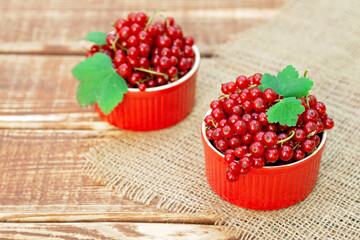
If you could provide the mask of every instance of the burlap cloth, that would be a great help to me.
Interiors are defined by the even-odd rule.
[[[136,201],[148,204],[152,201],[157,201],[157,206],[161,209],[192,214],[205,213],[215,213],[219,218],[218,223],[236,230],[240,239],[360,239],[360,160],[359,156],[360,90],[360,0],[340,0],[336,1],[322,0],[289,1],[275,18],[268,22],[245,32],[235,35],[231,41],[219,47],[215,59],[203,61],[198,76],[196,104],[191,114],[179,124],[166,130],[144,133],[122,131],[120,138],[111,140],[100,146],[95,146],[86,155],[87,162],[85,168],[86,173],[94,180],[104,183],[118,193]],[[288,64],[292,64],[302,72],[309,68],[308,75],[315,83],[312,93],[321,101],[326,103],[328,114],[335,119],[335,128],[329,131],[328,140],[323,156],[317,185],[312,193],[302,202],[286,209],[271,211],[253,211],[234,206],[224,201],[211,190],[205,177],[203,148],[200,135],[200,124],[211,100],[217,98],[220,93],[220,83],[232,80],[240,74],[250,75],[256,72],[276,73]]]

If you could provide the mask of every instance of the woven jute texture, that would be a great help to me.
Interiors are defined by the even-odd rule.
[[[154,132],[142,133],[122,131],[121,138],[110,140],[102,145],[93,147],[86,155],[85,172],[94,180],[104,183],[118,193],[136,201],[146,204],[156,200],[159,209],[192,214],[206,213],[215,214],[219,217],[218,223],[237,231],[238,236],[242,239],[360,239],[360,135],[359,128],[360,120],[360,4],[358,0],[343,0],[335,1],[321,0],[307,1],[289,1],[271,21],[234,36],[232,40],[220,47],[216,57],[201,65],[198,77],[196,104],[193,111],[184,121],[168,129]],[[318,99],[326,104],[328,113],[336,122],[335,128],[329,131],[328,140],[323,156],[317,185],[312,193],[303,201],[289,208],[272,211],[261,211],[247,210],[230,204],[220,198],[210,189],[205,176],[203,148],[200,135],[200,125],[211,101],[220,95],[220,83],[234,80],[239,74],[249,75],[258,72],[268,72],[274,74],[289,64],[294,66],[301,72],[309,68],[308,77],[315,82],[312,92]]]

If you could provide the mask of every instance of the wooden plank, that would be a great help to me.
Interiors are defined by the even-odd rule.
[[[151,1],[138,2],[128,1],[97,1],[93,2],[83,1],[52,1],[9,1],[1,5],[0,12],[0,53],[47,54],[84,54],[84,48],[89,45],[75,41],[91,31],[112,31],[111,24],[119,17],[125,17],[129,11],[137,11],[139,8],[153,10],[157,8],[167,9],[166,15],[173,16],[182,27],[185,34],[193,36],[203,53],[210,54],[214,49],[214,45],[225,42],[236,32],[243,31],[274,16],[282,5],[285,0],[233,1],[190,1],[184,2],[179,0],[175,1],[163,1],[155,4]]]
[[[106,138],[122,137],[123,131],[98,132],[94,131],[63,131],[0,130],[0,222],[41,222],[110,221],[153,222],[203,223],[212,224],[216,220],[214,216],[191,216],[184,214],[162,212],[156,209],[154,202],[148,206],[128,200],[115,194],[109,189],[100,184],[95,183],[82,173],[82,168],[85,162],[82,156],[90,147],[102,143]]]
[[[68,239],[116,239],[129,240],[127,239],[149,240],[154,239],[159,240],[163,239],[168,240],[170,239],[175,240],[181,239],[202,240],[214,239],[225,240],[235,239],[233,232],[222,231],[222,227],[218,226],[189,224],[167,224],[145,223],[57,223],[59,224],[38,223],[34,224],[30,223],[25,224],[3,223],[0,226],[0,239]]]
[[[80,108],[77,103],[76,97],[77,81],[71,74],[71,68],[84,59],[84,57],[74,56],[33,56],[11,55],[0,55],[0,129],[78,129],[109,130],[115,130],[115,128],[104,122],[97,115],[92,108]],[[202,66],[215,60],[204,58],[202,61]]]
[[[123,2],[109,0],[99,1],[77,0],[78,1],[66,0],[44,0],[40,1],[34,0],[13,0],[11,1],[1,1],[0,10],[11,10],[15,9],[22,10],[51,10],[55,9],[66,10],[71,9],[80,10],[89,9],[103,11],[114,10],[119,11],[123,10],[130,11],[142,11],[157,9],[178,10],[182,11],[198,9],[202,9],[206,10],[211,9],[221,9],[244,8],[256,8],[260,9],[269,8],[278,8],[282,6],[285,0],[240,0],[236,1],[230,0],[223,0],[219,1],[213,0],[196,0],[198,1],[186,0],[160,1],[159,0],[150,2],[145,0],[129,1],[121,1]]]

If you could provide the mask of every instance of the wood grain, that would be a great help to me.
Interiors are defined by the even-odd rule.
[[[125,222],[121,223],[61,223],[55,224],[39,223],[35,224],[25,223],[20,224],[10,223],[0,223],[0,239],[55,239],[65,239],[69,240],[78,239],[119,239],[126,240],[130,239],[145,240],[149,240],[153,239],[160,240],[162,239],[167,240],[171,239],[174,240],[182,239],[201,240],[215,239],[220,240],[234,240],[233,233],[222,231],[222,227],[218,226],[190,224],[166,224],[144,223],[130,223]]]
[[[94,111],[93,108],[80,108],[77,103],[76,97],[77,81],[71,74],[71,70],[78,62],[83,60],[85,57],[73,56],[46,56],[12,55],[0,55],[0,129],[65,129],[96,130],[111,131],[116,129],[102,121]],[[201,65],[204,66],[216,60],[203,57]]]
[[[7,1],[0,6],[0,49],[1,53],[46,54],[83,54],[84,50],[88,45],[75,40],[81,38],[91,31],[112,31],[111,23],[120,17],[125,17],[129,11],[137,11],[143,9],[151,11],[158,8],[167,9],[166,15],[173,16],[182,27],[185,34],[193,36],[202,53],[209,54],[214,50],[215,45],[223,43],[230,38],[232,34],[245,30],[274,16],[283,4],[284,0],[276,0],[268,1],[264,0],[252,1],[179,1],[159,1],[155,4],[151,1],[49,1]]]
[[[124,132],[120,131],[97,132],[91,131],[9,130],[0,130],[0,221],[29,222],[107,221],[158,222],[212,223],[216,220],[214,216],[191,216],[183,214],[162,212],[156,209],[154,202],[148,206],[131,201],[116,195],[109,189],[100,184],[92,182],[89,178],[83,175],[82,168],[85,160],[81,155],[92,146],[103,143],[104,139],[121,137]]]

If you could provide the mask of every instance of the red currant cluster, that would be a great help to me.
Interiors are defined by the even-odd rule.
[[[192,67],[195,59],[195,55],[192,48],[194,41],[192,37],[184,37],[180,26],[175,23],[173,17],[168,17],[163,21],[159,21],[152,25],[152,19],[155,14],[149,19],[145,13],[140,12],[138,13],[130,13],[127,19],[119,19],[114,23],[115,31],[108,34],[106,39],[107,45],[100,46],[96,45],[92,46],[86,56],[90,57],[97,52],[101,52],[107,54],[112,60],[114,69],[117,69],[117,73],[125,79],[129,88],[138,87],[142,92],[148,87],[159,86],[176,81],[187,73]]]
[[[299,117],[295,127],[284,126],[277,123],[268,123],[266,111],[282,98],[273,89],[269,88],[263,92],[258,88],[262,75],[257,73],[251,77],[239,76],[235,82],[230,82],[222,85],[221,89],[223,93],[218,99],[211,102],[210,106],[212,110],[210,115],[207,115],[204,120],[206,127],[206,136],[219,151],[224,154],[224,160],[228,167],[226,174],[226,179],[230,182],[236,182],[239,178],[240,174],[245,174],[249,172],[251,168],[261,168],[265,165],[270,166],[285,164],[301,160],[312,153],[320,143],[321,132],[325,129],[331,129],[334,125],[333,120],[327,117],[325,105],[321,102],[317,102],[316,96],[310,95],[306,98],[299,99],[306,110]]]

